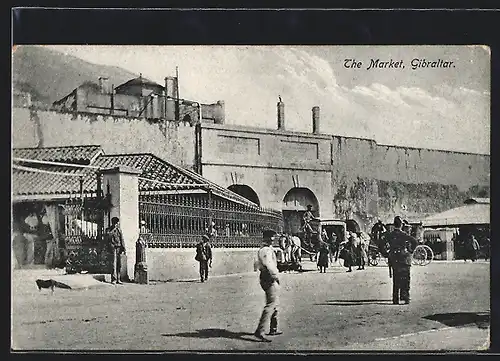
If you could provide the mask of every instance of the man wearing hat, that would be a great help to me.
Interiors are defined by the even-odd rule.
[[[111,226],[107,228],[105,234],[112,254],[113,260],[113,265],[111,277],[111,284],[122,284],[121,279],[120,270],[121,272],[121,255],[125,253],[125,246],[123,237],[122,232],[119,226],[119,218],[114,216],[111,220]]]
[[[195,258],[199,263],[200,279],[202,283],[208,280],[209,267],[212,267],[212,252],[211,247],[209,243],[210,239],[208,235],[203,235],[201,240],[196,246],[196,254]]]
[[[400,216],[396,216],[394,220],[394,230],[388,233],[386,239],[389,249],[389,256],[391,263],[393,275],[393,289],[392,298],[394,304],[399,304],[399,300],[402,299],[406,305],[410,303],[410,271],[412,254],[418,243],[416,239],[408,234],[402,231],[403,222]]]
[[[268,335],[272,336],[282,334],[278,330],[278,308],[277,310],[278,303],[279,281],[276,256],[272,246],[273,236],[277,233],[274,231],[269,229],[263,230],[263,245],[259,250],[257,254],[256,267],[260,272],[259,281],[260,279],[260,284],[266,295],[266,304],[263,310],[256,330],[254,334],[259,340],[266,342],[270,342],[272,341],[264,336],[265,329],[268,323],[270,323],[270,331]]]
[[[304,226],[304,231],[312,233],[313,231],[313,230],[310,224],[311,221],[315,219],[315,218],[312,212],[312,205],[307,205],[307,209],[303,216]]]

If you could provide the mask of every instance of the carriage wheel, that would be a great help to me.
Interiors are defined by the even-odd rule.
[[[422,245],[418,245],[415,249],[412,255],[412,264],[421,266],[424,265],[427,260],[427,249]]]
[[[430,264],[434,257],[434,254],[432,250],[429,246],[425,245],[422,245],[422,246],[426,251],[426,257],[424,261],[422,263],[423,266]]]
[[[377,266],[379,264],[380,256],[378,253],[373,253],[369,255],[368,260],[368,264],[371,266]]]

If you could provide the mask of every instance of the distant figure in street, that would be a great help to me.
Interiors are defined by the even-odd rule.
[[[329,257],[330,263],[332,263],[336,261],[338,250],[338,241],[337,234],[333,231],[328,239]]]
[[[209,268],[213,267],[212,266],[212,251],[210,243],[209,244],[210,238],[208,235],[203,235],[201,240],[196,246],[196,254],[195,258],[199,263],[199,267],[200,279],[202,283],[208,280]]]
[[[478,253],[480,248],[479,244],[477,240],[473,234],[470,234],[467,239],[465,247],[466,249],[464,261],[465,261],[466,263],[467,259],[471,259],[474,263],[477,259]]]
[[[396,216],[394,220],[394,230],[386,235],[386,240],[388,247],[389,256],[392,268],[393,289],[392,296],[393,304],[399,304],[399,300],[402,299],[406,305],[410,303],[410,273],[412,253],[418,244],[417,240],[413,237],[402,231],[403,222],[399,216]]]
[[[119,218],[114,216],[111,220],[111,226],[106,229],[105,234],[108,246],[109,246],[113,259],[112,263],[111,284],[122,284],[120,274],[122,265],[121,264],[121,255],[126,253],[124,241],[122,232],[119,226]]]
[[[40,223],[39,219],[35,210],[32,210],[28,216],[24,220],[23,235],[26,241],[25,246],[25,255],[23,265],[32,265],[34,262],[34,258],[35,242],[38,238]]]
[[[353,239],[353,233],[349,231],[348,235],[348,239],[342,241],[339,247],[340,247],[339,257],[343,259],[344,261],[344,267],[348,268],[347,272],[352,272],[352,267],[355,263],[354,260]]]
[[[301,239],[296,235],[292,235],[290,239],[291,239],[291,252],[293,260],[293,262],[296,262],[300,264],[302,260],[301,255],[301,250],[302,252],[301,245]]]
[[[276,256],[272,246],[272,238],[277,233],[269,229],[263,230],[263,246],[259,249],[255,263],[255,268],[260,271],[259,280],[261,286],[265,293],[266,299],[266,304],[262,312],[257,328],[253,334],[260,340],[266,342],[271,342],[271,340],[265,337],[264,334],[267,324],[270,324],[270,331],[268,335],[278,335],[282,333],[278,329],[278,307],[279,279],[279,272],[277,266]]]
[[[319,269],[320,273],[326,273],[326,269],[328,268],[329,260],[329,248],[327,243],[323,241],[321,241],[319,245],[319,248],[317,265]]]
[[[372,239],[374,243],[381,251],[382,247],[382,240],[383,236],[387,231],[387,230],[385,226],[381,220],[379,219],[372,228],[371,231],[371,239]]]
[[[357,235],[357,236],[359,240],[358,245],[359,265],[358,269],[360,270],[364,270],[365,268],[366,263],[368,259],[367,253],[370,240],[369,236],[366,233],[360,232]]]
[[[352,245],[353,259],[353,266],[356,265],[358,266],[357,270],[361,270],[361,256],[360,251],[361,253],[361,248],[360,243],[361,245],[361,240],[356,232],[351,232],[350,238],[351,238]]]
[[[54,258],[55,258],[54,253],[55,252],[54,233],[50,224],[49,219],[45,206],[40,213],[41,219],[39,231],[39,240],[46,242],[46,248],[44,260],[44,264],[48,267],[52,267]]]
[[[309,234],[313,233],[313,229],[311,225],[310,224],[311,221],[315,219],[315,218],[312,212],[312,205],[307,205],[307,209],[303,216],[304,227],[304,231],[308,234]]]
[[[412,227],[410,223],[406,220],[403,220],[403,224],[402,228],[403,232],[408,233],[406,234],[411,235]]]

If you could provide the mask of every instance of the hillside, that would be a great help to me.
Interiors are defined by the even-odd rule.
[[[15,47],[12,58],[12,71],[13,89],[30,93],[33,100],[49,105],[68,94],[78,86],[87,81],[97,83],[100,76],[108,77],[110,84],[118,85],[130,79],[139,76],[120,68],[94,64],[85,61],[73,56],[64,54],[41,46],[24,45]]]

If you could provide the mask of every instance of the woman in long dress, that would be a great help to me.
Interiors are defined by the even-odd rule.
[[[353,239],[352,234],[353,233],[349,232],[348,237],[348,239],[342,242],[341,242],[340,246],[341,250],[339,256],[341,258],[344,260],[344,267],[348,268],[347,272],[352,272],[352,268],[355,264],[354,260]]]
[[[327,242],[321,241],[319,245],[318,260],[317,265],[320,271],[320,273],[326,273],[326,269],[328,268],[329,258],[329,250]]]

